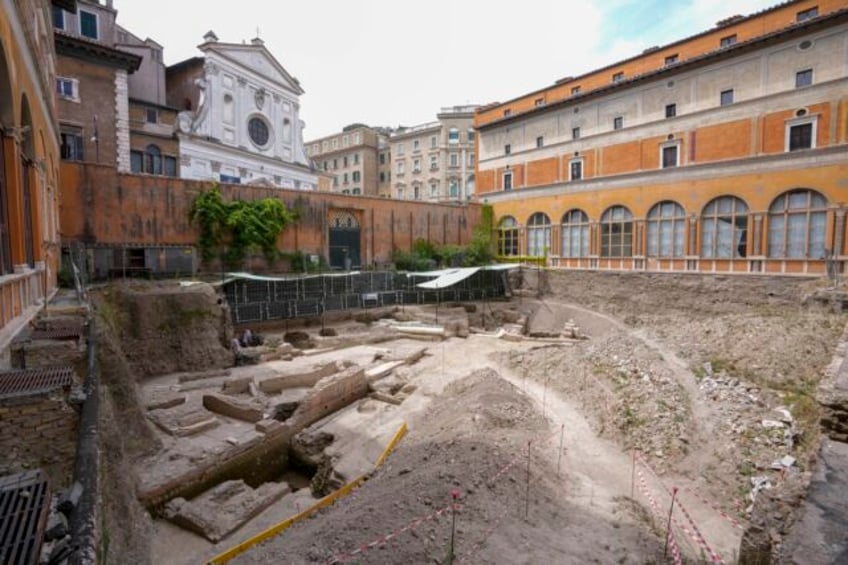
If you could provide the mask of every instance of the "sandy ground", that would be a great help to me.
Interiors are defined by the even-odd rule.
[[[444,562],[449,550],[452,492],[457,491],[455,552],[462,563],[640,563],[662,561],[666,516],[673,487],[678,491],[672,532],[682,554],[695,559],[709,551],[734,563],[742,531],[733,522],[744,526],[753,476],[764,476],[779,490],[784,474],[809,475],[819,432],[803,394],[819,379],[845,322],[843,315],[800,305],[812,282],[798,280],[628,276],[582,273],[551,273],[551,293],[540,300],[526,296],[496,308],[511,308],[530,316],[532,324],[558,329],[572,319],[590,339],[574,342],[508,341],[480,334],[433,343],[403,340],[328,352],[308,359],[315,364],[336,358],[366,365],[377,353],[390,354],[427,344],[429,355],[389,377],[416,387],[400,407],[367,398],[312,426],[336,437],[329,449],[336,471],[349,479],[371,469],[378,453],[403,421],[410,432],[384,466],[349,497],[236,558],[236,563],[409,563]],[[210,557],[306,506],[311,498],[305,489],[288,496],[216,546],[160,520],[155,523],[153,563],[192,563]],[[778,417],[778,409],[792,414],[792,423],[776,431],[761,423]],[[768,468],[774,460],[791,454],[798,463],[780,472]]]

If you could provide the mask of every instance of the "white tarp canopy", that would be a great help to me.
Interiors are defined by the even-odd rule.
[[[449,287],[468,278],[481,269],[475,267],[473,268],[461,268],[444,270],[434,279],[415,285],[419,288],[430,289],[441,289]]]
[[[441,289],[449,287],[462,281],[470,277],[481,270],[493,270],[498,271],[518,268],[518,265],[510,264],[498,264],[481,267],[458,268],[435,271],[412,273],[408,273],[408,276],[436,277],[434,279],[415,285],[419,288],[430,289]]]

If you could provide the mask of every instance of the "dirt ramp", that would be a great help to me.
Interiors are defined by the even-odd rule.
[[[233,355],[229,348],[232,331],[229,311],[211,286],[204,283],[184,285],[175,282],[145,283],[133,282],[111,286],[99,295],[98,308],[118,335],[125,356],[136,379],[186,371],[199,371],[227,367],[233,365]]]

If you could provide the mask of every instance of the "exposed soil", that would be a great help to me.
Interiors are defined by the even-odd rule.
[[[356,414],[381,414],[381,430],[407,421],[411,431],[384,465],[350,496],[236,558],[236,563],[444,563],[450,547],[452,492],[457,491],[455,552],[461,563],[645,563],[662,561],[665,518],[673,487],[678,488],[677,504],[687,510],[703,537],[703,543],[695,542],[682,513],[673,530],[679,550],[694,560],[708,547],[729,563],[735,561],[742,533],[731,521],[745,525],[751,513],[770,512],[754,506],[753,480],[771,490],[757,502],[783,501],[766,526],[770,552],[779,559],[781,535],[795,519],[793,509],[809,478],[818,445],[818,407],[811,397],[847,319],[826,306],[803,306],[803,298],[824,286],[820,281],[782,278],[625,274],[529,271],[526,291],[507,303],[488,304],[469,316],[470,325],[529,324],[555,336],[570,319],[588,340],[508,341],[479,333],[426,344],[429,354],[415,364],[395,370],[391,388],[411,391],[398,407],[368,399],[339,416],[351,430],[363,426]],[[369,322],[339,324],[335,337],[319,337],[319,328],[303,328],[311,341],[362,339],[382,328]],[[429,320],[428,306],[417,312]],[[550,289],[540,297],[536,288]]]

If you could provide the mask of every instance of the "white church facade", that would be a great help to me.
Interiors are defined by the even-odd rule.
[[[207,181],[213,179],[222,183],[251,184],[306,190],[317,190],[317,177],[305,152],[302,133],[305,124],[299,117],[299,96],[304,92],[296,78],[289,74],[257,37],[248,44],[223,43],[210,31],[199,48],[203,55],[170,66],[167,70],[168,105],[180,109],[177,124],[180,159],[180,177]]]

